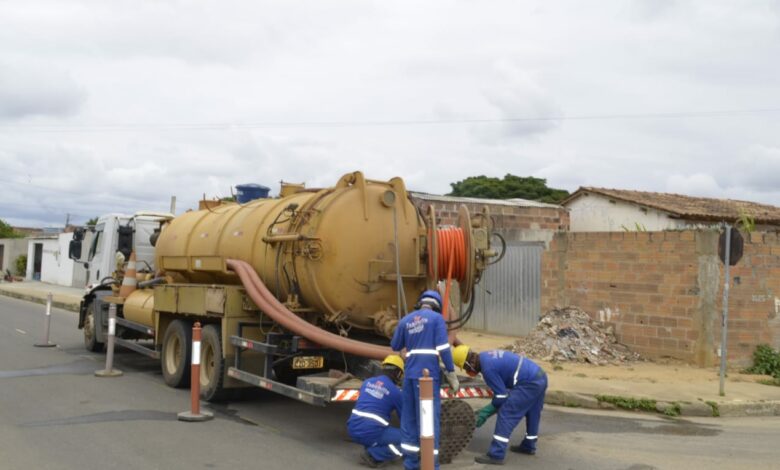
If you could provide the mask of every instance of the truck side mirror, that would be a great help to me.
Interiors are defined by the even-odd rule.
[[[76,240],[76,238],[74,235],[74,239],[69,242],[69,258],[75,261],[79,261],[81,257],[82,247],[82,240]]]
[[[133,248],[133,234],[134,230],[133,227],[127,226],[120,226],[118,229],[117,251],[120,251],[125,257],[125,259],[129,259],[131,253]]]

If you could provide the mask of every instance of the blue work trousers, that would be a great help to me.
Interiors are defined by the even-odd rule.
[[[401,430],[402,438],[401,445],[404,456],[404,469],[409,470],[418,470],[420,466],[419,454],[420,448],[420,412],[419,379],[407,378],[404,382],[402,391],[403,403],[401,418]],[[440,412],[441,408],[440,391],[440,384],[438,379],[433,379],[434,408],[434,444],[435,454],[434,458],[435,468],[439,469],[438,455],[440,428]]]
[[[523,381],[510,390],[508,398],[501,406],[498,411],[494,435],[487,455],[494,459],[500,460],[504,459],[512,432],[522,419],[526,417],[526,436],[521,445],[531,450],[535,451],[544,399],[547,386],[547,376],[542,373],[531,381]]]
[[[363,445],[367,451],[375,461],[382,462],[394,460],[402,456],[400,449],[401,437],[401,433],[400,429],[389,426],[384,426],[368,423],[368,425],[361,426],[357,425],[353,426],[349,426],[348,431],[352,439],[356,442]],[[367,418],[362,421],[368,421]]]

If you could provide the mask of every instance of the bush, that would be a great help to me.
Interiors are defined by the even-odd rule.
[[[754,365],[746,370],[748,373],[770,375],[776,379],[780,379],[780,352],[774,350],[768,345],[764,344],[758,346],[754,352],[753,358],[754,360]]]
[[[20,255],[15,262],[15,274],[18,276],[25,276],[26,272],[27,264],[27,255]]]

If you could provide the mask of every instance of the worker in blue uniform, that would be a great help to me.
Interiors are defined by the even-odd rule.
[[[404,361],[399,355],[389,355],[383,361],[382,374],[364,381],[360,389],[358,399],[347,422],[347,430],[352,440],[363,445],[365,449],[361,457],[361,463],[374,469],[387,463],[403,456],[400,450],[401,436],[400,428],[390,426],[391,415],[394,410],[400,418],[402,407],[402,399],[401,392],[398,386],[402,383],[404,371]]]
[[[500,465],[503,463],[512,432],[522,419],[526,418],[526,433],[522,442],[509,449],[514,452],[535,455],[541,416],[547,384],[546,374],[539,366],[529,359],[507,351],[497,350],[476,353],[464,344],[454,347],[453,354],[455,363],[472,377],[481,373],[485,382],[493,392],[493,401],[477,412],[477,427],[483,425],[488,418],[494,414],[498,414],[492,441],[487,454],[474,458],[477,463]]]
[[[447,369],[444,375],[453,392],[457,392],[459,384],[454,368],[452,353],[448,339],[446,323],[441,314],[442,304],[442,297],[437,291],[427,290],[421,294],[413,312],[409,313],[399,321],[391,341],[391,347],[396,353],[406,349],[405,370],[405,377],[402,389],[403,403],[401,418],[402,449],[404,456],[404,466],[406,470],[419,470],[420,454],[420,413],[419,380],[423,375],[423,370],[427,369],[433,381],[434,411],[434,438],[435,468],[438,469],[439,420],[441,404],[440,397],[440,380],[439,358]]]

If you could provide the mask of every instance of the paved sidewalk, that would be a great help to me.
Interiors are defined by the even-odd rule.
[[[624,407],[634,406],[670,415],[695,416],[780,416],[780,387],[760,384],[756,381],[768,377],[742,374],[735,370],[730,371],[725,386],[726,396],[718,396],[719,386],[718,368],[699,368],[676,362],[640,362],[618,366],[595,366],[587,364],[570,363],[552,364],[537,360],[548,373],[549,383],[546,404],[588,408],[615,409],[617,403]],[[47,293],[52,292],[55,307],[77,312],[83,289],[58,286],[39,282],[0,283],[0,294],[45,304]],[[513,337],[489,335],[471,331],[461,331],[458,335],[463,342],[478,350],[499,349],[515,342]]]
[[[736,370],[730,370],[725,381],[725,397],[719,396],[719,368],[699,368],[675,361],[639,362],[616,366],[612,365],[600,366],[568,362],[556,364],[536,360],[548,372],[549,384],[545,403],[557,405],[588,408],[617,409],[616,402],[623,408],[635,407],[672,416],[780,416],[780,387],[756,383],[768,377],[740,373]],[[515,338],[468,331],[458,333],[460,340],[477,350],[500,349],[513,343]]]

